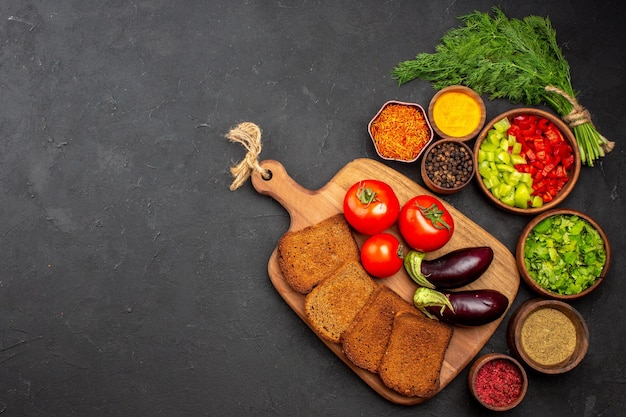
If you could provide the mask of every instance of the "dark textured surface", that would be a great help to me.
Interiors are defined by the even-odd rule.
[[[243,148],[222,138],[229,128],[243,120],[259,123],[264,132],[261,158],[281,161],[295,180],[311,190],[322,186],[349,161],[359,157],[377,158],[366,132],[366,123],[388,98],[427,104],[434,92],[429,84],[416,80],[399,88],[389,76],[395,63],[432,50],[445,31],[460,24],[456,17],[474,10],[487,11],[494,4],[488,1],[459,2],[365,1],[328,2],[314,1],[41,1],[11,0],[0,4],[0,416],[156,416],[279,415],[378,416],[405,415],[452,416],[489,414],[471,399],[464,370],[441,394],[424,404],[408,408],[385,401],[359,379],[315,337],[273,289],[266,272],[268,257],[290,222],[286,212],[277,203],[256,193],[249,182],[235,192],[229,191],[231,164],[244,156]],[[615,250],[610,275],[596,293],[574,304],[588,321],[591,347],[582,365],[566,375],[552,376],[531,375],[527,398],[509,415],[617,416],[626,396],[625,314],[624,201],[625,61],[626,34],[617,1],[501,1],[500,5],[509,17],[549,16],[570,66],[574,85],[600,131],[618,144],[616,149],[593,168],[583,168],[577,188],[562,206],[587,212],[604,227]],[[514,251],[517,236],[528,219],[496,211],[472,185],[459,194],[445,198]],[[480,353],[506,351],[505,321]],[[506,101],[487,101],[488,119],[514,106]],[[388,164],[421,183],[416,165]],[[514,308],[532,295],[522,283]]]

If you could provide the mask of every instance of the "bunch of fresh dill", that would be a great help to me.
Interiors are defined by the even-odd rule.
[[[493,17],[487,13],[475,12],[458,18],[466,25],[447,32],[433,54],[421,53],[412,60],[401,62],[393,69],[392,75],[400,85],[417,78],[431,82],[436,90],[458,84],[466,85],[481,94],[488,94],[491,99],[505,98],[515,103],[522,102],[530,106],[544,103],[553,108],[570,126],[578,143],[582,162],[590,166],[598,159],[613,149],[614,143],[609,141],[597,131],[591,120],[589,112],[576,102],[576,94],[572,87],[569,67],[556,40],[556,34],[549,19],[536,16],[529,16],[523,19],[508,19],[499,7],[493,7]]]

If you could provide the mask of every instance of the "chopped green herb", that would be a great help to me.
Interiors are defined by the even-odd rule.
[[[587,221],[575,215],[566,215],[562,214],[548,217],[536,225],[526,239],[524,250],[524,261],[532,279],[542,287],[552,292],[562,295],[570,295],[579,293],[590,287],[599,277],[606,262],[606,251],[603,240],[599,232]]]

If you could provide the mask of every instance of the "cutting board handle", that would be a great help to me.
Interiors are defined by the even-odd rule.
[[[287,210],[291,219],[290,230],[297,230],[313,223],[321,221],[334,214],[341,212],[341,208],[323,193],[324,188],[314,191],[304,188],[289,176],[284,166],[276,160],[266,160],[259,162],[264,171],[270,171],[271,175],[267,180],[259,171],[254,171],[251,178],[253,186],[258,193],[272,197]],[[316,208],[314,218],[311,218],[311,206]]]

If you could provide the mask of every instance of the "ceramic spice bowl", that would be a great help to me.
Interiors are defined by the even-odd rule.
[[[567,372],[576,367],[583,359],[587,352],[589,343],[589,335],[588,328],[581,314],[571,306],[563,301],[537,298],[526,301],[512,314],[507,330],[507,340],[511,353],[528,366],[538,372],[546,374],[559,374]]]
[[[419,104],[392,100],[385,103],[368,124],[368,131],[377,153],[382,159],[404,162],[414,162],[419,158],[424,150],[432,140],[434,136],[432,128],[424,110]]]
[[[429,118],[435,132],[442,138],[448,138],[462,141],[466,141],[476,137],[485,123],[486,115],[486,111],[484,103],[481,97],[472,89],[468,87],[460,85],[454,85],[439,90],[433,97],[429,105]]]
[[[464,188],[470,183],[474,176],[475,171],[472,158],[472,151],[470,147],[464,143],[457,140],[446,139],[433,142],[425,151],[421,163],[421,176],[426,186],[432,191],[439,194],[449,194],[457,192]]]
[[[569,301],[581,298],[598,288],[608,272],[611,259],[611,249],[607,236],[599,224],[589,216],[577,210],[565,209],[553,209],[536,216],[522,230],[516,246],[516,262],[523,281],[536,293],[547,298]],[[543,262],[550,262],[550,268],[542,268]]]
[[[474,162],[477,172],[476,177],[479,187],[488,200],[501,209],[515,214],[534,215],[554,208],[563,202],[573,189],[578,179],[581,168],[580,154],[576,140],[572,132],[560,118],[549,112],[534,108],[518,108],[500,114],[486,124],[476,139],[474,146]]]
[[[478,402],[489,410],[498,411],[508,411],[520,404],[526,393],[528,386],[528,378],[523,366],[514,358],[504,354],[496,353],[491,353],[482,356],[475,361],[470,368],[468,376],[468,382],[471,393]]]

